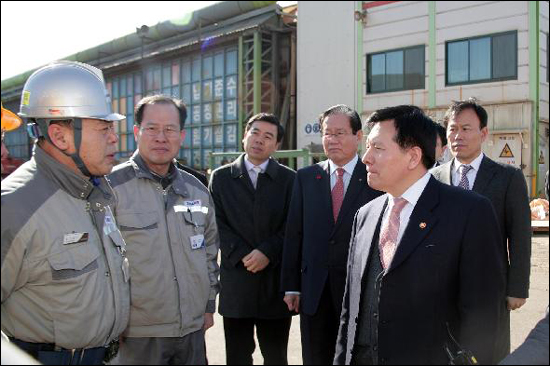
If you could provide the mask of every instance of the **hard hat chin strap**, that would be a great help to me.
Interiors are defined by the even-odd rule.
[[[57,147],[50,138],[48,131],[49,120],[43,119],[36,119],[36,123],[29,123],[28,126],[29,133],[35,138],[43,137],[65,155],[71,158],[79,170],[87,177],[94,178],[94,176],[89,171],[79,154],[82,141],[82,125],[83,123],[81,118],[70,118],[73,122],[75,149],[76,150],[74,154],[69,154]]]
[[[92,178],[94,177],[89,171],[81,158],[79,154],[82,140],[82,123],[83,123],[81,118],[73,118],[74,139],[76,152],[73,154],[65,154],[72,158],[78,169],[86,176]]]

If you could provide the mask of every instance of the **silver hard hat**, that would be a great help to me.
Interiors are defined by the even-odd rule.
[[[43,119],[57,119],[86,118],[110,121],[119,121],[127,118],[120,114],[112,112],[110,96],[105,86],[102,71],[92,66],[78,62],[64,61],[58,61],[43,67],[33,73],[27,80],[23,89],[20,108],[19,116],[26,118]]]

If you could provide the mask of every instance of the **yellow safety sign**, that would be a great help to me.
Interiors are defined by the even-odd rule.
[[[507,143],[506,143],[500,155],[500,158],[514,158],[514,156],[512,151]]]
[[[27,106],[29,105],[30,101],[30,97],[31,95],[29,91],[23,91],[22,99],[21,104]]]

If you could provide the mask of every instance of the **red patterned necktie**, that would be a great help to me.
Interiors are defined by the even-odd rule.
[[[337,168],[337,176],[338,176],[336,184],[332,190],[332,199],[333,211],[334,221],[337,222],[338,217],[344,198],[344,184],[343,177],[345,172],[343,168]]]
[[[408,201],[402,198],[394,198],[394,203],[389,218],[385,222],[381,230],[381,234],[379,244],[380,258],[382,265],[385,270],[389,267],[395,253],[397,246],[397,241],[400,225],[400,216],[401,212],[408,202]]]

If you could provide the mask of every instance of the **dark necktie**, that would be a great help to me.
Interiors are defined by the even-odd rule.
[[[470,190],[470,184],[467,175],[469,171],[473,169],[470,165],[462,165],[458,168],[461,174],[461,178],[459,183],[458,186],[464,189],[469,190]]]

